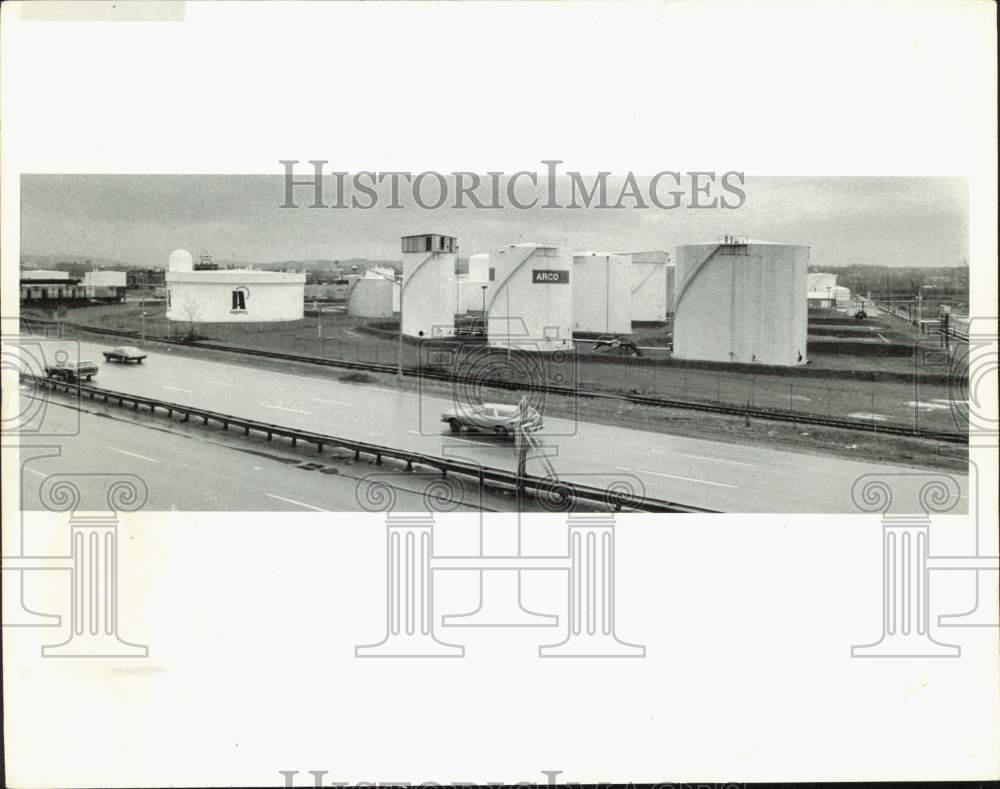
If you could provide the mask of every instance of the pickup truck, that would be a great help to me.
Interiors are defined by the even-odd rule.
[[[69,381],[91,380],[98,372],[98,367],[93,361],[86,361],[66,362],[62,362],[52,365],[46,365],[45,370],[46,375],[50,378]]]

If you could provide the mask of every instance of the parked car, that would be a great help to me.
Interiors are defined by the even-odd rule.
[[[78,361],[74,362],[60,362],[54,365],[47,365],[45,368],[46,375],[50,378],[67,381],[91,380],[98,372],[98,367],[93,361]]]
[[[127,364],[133,362],[140,364],[146,358],[147,354],[140,349],[132,346],[118,346],[111,350],[103,352],[105,360],[109,362],[113,361]]]
[[[464,427],[472,429],[490,431],[502,436],[512,435],[519,424],[527,432],[539,431],[543,426],[543,419],[537,410],[529,406],[525,406],[522,414],[521,406],[491,403],[484,403],[479,405],[469,405],[443,412],[440,420],[446,422],[452,431],[457,433]]]

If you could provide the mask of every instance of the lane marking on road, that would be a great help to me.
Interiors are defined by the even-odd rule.
[[[38,471],[38,470],[26,467],[23,467],[25,471],[39,476],[46,477],[50,476],[44,472]]]
[[[303,410],[291,408],[275,405],[265,404],[265,407],[271,409],[302,414],[309,415],[309,412]]]
[[[209,382],[217,385],[236,388],[238,386],[230,382],[223,381],[219,380],[213,380]]]
[[[728,464],[752,467],[758,464],[744,462],[734,461],[726,459],[704,456],[685,454],[684,457],[704,460]]]
[[[309,509],[311,510],[323,512],[329,512],[329,510],[315,506],[292,499],[284,497],[274,494],[265,492],[265,495],[273,499],[279,500]]]
[[[346,407],[353,407],[356,404],[347,402],[336,400],[313,397],[315,398],[310,398],[314,401],[338,405]]]
[[[714,482],[657,472],[639,469],[633,469],[625,467],[616,466],[615,468],[619,470],[635,473],[644,474],[673,479],[720,487],[730,488],[734,489],[739,486],[723,483]]]
[[[140,454],[117,448],[109,446],[106,446],[107,449],[129,456],[154,463],[160,463],[158,459],[151,458]]]
[[[655,454],[664,454],[664,451],[662,450],[656,449],[652,449],[651,452]]]
[[[182,392],[187,393],[192,393],[192,390],[164,385],[165,386],[161,387],[167,390]]]

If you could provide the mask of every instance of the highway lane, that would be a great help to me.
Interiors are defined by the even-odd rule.
[[[318,367],[316,376],[265,371],[234,362],[205,361],[164,352],[152,352],[142,366],[103,363],[100,352],[112,346],[80,341],[80,355],[99,362],[100,372],[94,383],[102,387],[222,411],[246,417],[427,453],[461,458],[508,469],[516,463],[512,440],[466,432],[454,437],[440,420],[440,412],[455,407],[455,402],[436,396],[335,380],[344,371]],[[599,486],[624,477],[639,479],[649,494],[686,504],[733,512],[810,512],[845,513],[857,511],[851,500],[851,486],[860,475],[876,473],[897,475],[914,470],[902,467],[708,440],[546,417],[546,428],[540,435],[560,476]],[[926,477],[909,479],[898,477],[900,487],[914,494]],[[961,487],[964,507],[968,477],[955,475]],[[529,472],[543,473],[542,465],[535,459],[528,466]],[[47,339],[45,352],[51,355],[60,343]],[[74,355],[76,341],[66,341],[65,350]]]
[[[396,473],[364,463],[354,464],[338,463],[328,455],[318,459],[305,452],[293,453],[244,439],[213,434],[176,425],[160,425],[148,420],[133,421],[128,411],[120,418],[101,416],[100,411],[113,415],[117,409],[85,402],[82,414],[72,406],[50,401],[45,416],[47,426],[57,429],[61,436],[38,443],[59,445],[61,453],[57,457],[37,458],[25,463],[22,490],[22,509],[43,510],[41,483],[52,474],[71,474],[83,493],[83,501],[103,501],[102,482],[88,482],[86,474],[135,474],[148,486],[149,498],[144,509],[156,511],[356,511],[364,508],[359,502],[358,480],[373,474],[392,485],[399,511],[425,511],[422,486],[440,476]],[[485,508],[505,506],[509,496],[485,496]],[[478,510],[478,491],[459,510]]]

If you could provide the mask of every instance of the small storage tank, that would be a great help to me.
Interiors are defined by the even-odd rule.
[[[811,292],[826,292],[829,287],[831,289],[837,287],[837,275],[835,274],[814,272],[807,275],[807,290]]]
[[[349,316],[372,318],[387,318],[393,316],[393,292],[396,287],[393,280],[367,276],[356,281],[348,297],[347,310]]]
[[[392,310],[395,314],[399,312],[400,291],[400,280],[395,270],[390,267],[373,267],[365,272],[364,279],[371,279],[377,278],[387,280],[393,283],[392,294]]]
[[[635,322],[663,323],[672,309],[674,291],[675,267],[669,253],[665,251],[625,252],[631,261],[631,320]]]
[[[739,363],[754,363],[787,366],[805,364],[807,331],[807,272],[809,248],[805,246],[751,240],[728,236],[718,243],[680,245],[676,250],[677,288],[675,303],[673,356],[677,358]]]
[[[579,332],[623,335],[631,333],[631,260],[623,255],[594,252],[578,252],[573,255],[572,277],[573,329]]]
[[[454,332],[454,322],[457,306],[455,283],[455,270],[458,246],[455,238],[435,233],[402,237],[403,278],[401,296],[402,330],[405,335],[417,337],[433,337],[452,336]]]
[[[193,271],[193,259],[190,252],[181,248],[172,252],[169,257],[167,270],[171,272],[189,272]]]
[[[489,285],[486,297],[490,346],[520,348],[526,350],[568,350],[572,348],[572,305],[571,256],[560,247],[529,242],[500,248],[490,256]]]

